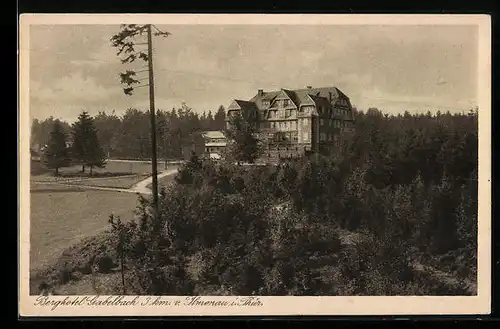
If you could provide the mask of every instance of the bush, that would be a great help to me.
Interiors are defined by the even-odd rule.
[[[64,265],[60,265],[57,271],[57,283],[60,285],[66,284],[72,280],[72,276],[73,270],[71,267],[66,264],[62,264]]]
[[[113,259],[110,255],[106,254],[101,254],[97,255],[93,263],[97,266],[97,270],[101,273],[111,273],[114,267],[115,269],[116,265],[113,260]]]

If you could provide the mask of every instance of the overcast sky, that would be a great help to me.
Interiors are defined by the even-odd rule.
[[[221,105],[228,106],[232,99],[250,99],[259,89],[274,90],[282,88],[295,89],[310,85],[315,87],[336,86],[349,96],[352,103],[360,109],[375,107],[387,112],[440,110],[453,112],[462,111],[477,104],[477,26],[330,26],[256,25],[249,26],[221,25],[173,25],[157,27],[173,34],[167,38],[156,38],[154,59],[157,108],[170,110],[184,102],[196,111],[215,110]],[[121,70],[138,68],[142,63],[122,65],[108,39],[120,28],[116,25],[32,26],[30,30],[30,117],[41,119],[52,116],[72,122],[83,109],[94,115],[100,110],[112,111],[121,114],[129,107],[148,109],[147,88],[140,88],[132,97],[123,95],[118,75]]]

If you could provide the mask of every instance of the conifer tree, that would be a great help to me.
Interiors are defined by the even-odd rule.
[[[226,113],[224,106],[221,105],[213,117],[213,124],[214,122],[213,130],[223,130],[225,127],[225,111]]]
[[[89,116],[87,112],[83,111],[79,116],[77,121],[73,125],[73,142],[72,153],[74,157],[82,166],[82,172],[85,172],[85,166],[90,166],[90,175],[92,175],[93,166],[101,168],[105,166],[105,155],[99,144],[97,136],[97,131],[94,125],[93,118]]]
[[[235,115],[230,118],[230,126],[226,132],[231,142],[229,146],[229,153],[238,163],[243,162],[253,163],[259,156],[262,150],[259,140],[254,136],[255,132],[254,123],[241,115]]]
[[[48,142],[47,147],[44,152],[44,162],[47,167],[55,170],[55,176],[59,175],[59,168],[69,166],[70,160],[68,150],[66,143],[66,135],[62,126],[60,122],[56,120],[53,125],[52,133],[51,131]]]

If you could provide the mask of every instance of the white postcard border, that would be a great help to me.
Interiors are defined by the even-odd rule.
[[[20,16],[19,85],[20,106],[18,110],[19,148],[19,279],[19,311],[21,316],[187,316],[214,315],[224,316],[247,315],[372,315],[489,314],[491,307],[491,101],[491,23],[490,15],[376,15],[286,14],[282,15],[260,14],[204,14],[198,15],[182,14],[25,14]],[[37,24],[120,24],[124,23],[186,24],[294,24],[303,25],[320,24],[353,25],[478,25],[478,54],[479,63],[478,92],[480,113],[479,118],[479,152],[478,269],[478,296],[422,297],[285,297],[257,297],[263,306],[186,306],[186,296],[162,296],[163,300],[177,301],[178,305],[166,306],[141,306],[150,296],[139,296],[135,306],[93,306],[89,303],[77,306],[58,306],[53,310],[48,306],[40,306],[40,296],[29,296],[29,255],[30,173],[29,137],[30,133],[29,110],[29,26]],[[237,298],[241,301],[241,297],[199,297],[206,300],[234,302]],[[82,296],[50,296],[51,301],[75,299]],[[97,300],[106,300],[108,296],[100,296]],[[132,300],[135,296],[126,296],[124,300]]]

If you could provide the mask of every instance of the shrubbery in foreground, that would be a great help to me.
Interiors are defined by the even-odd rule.
[[[317,157],[287,162],[275,167],[251,167],[203,162],[194,157],[180,171],[174,184],[161,193],[160,218],[152,218],[149,200],[141,199],[137,222],[123,223],[112,217],[115,262],[123,271],[123,285],[117,293],[139,294],[210,295],[449,295],[470,294],[462,283],[465,279],[475,283],[476,269],[477,213],[477,152],[476,116],[411,117],[385,118],[372,114],[364,116],[350,151],[342,158]],[[431,266],[457,279],[453,282],[439,280],[429,271],[417,270],[420,264]],[[344,240],[354,231],[356,239]]]

